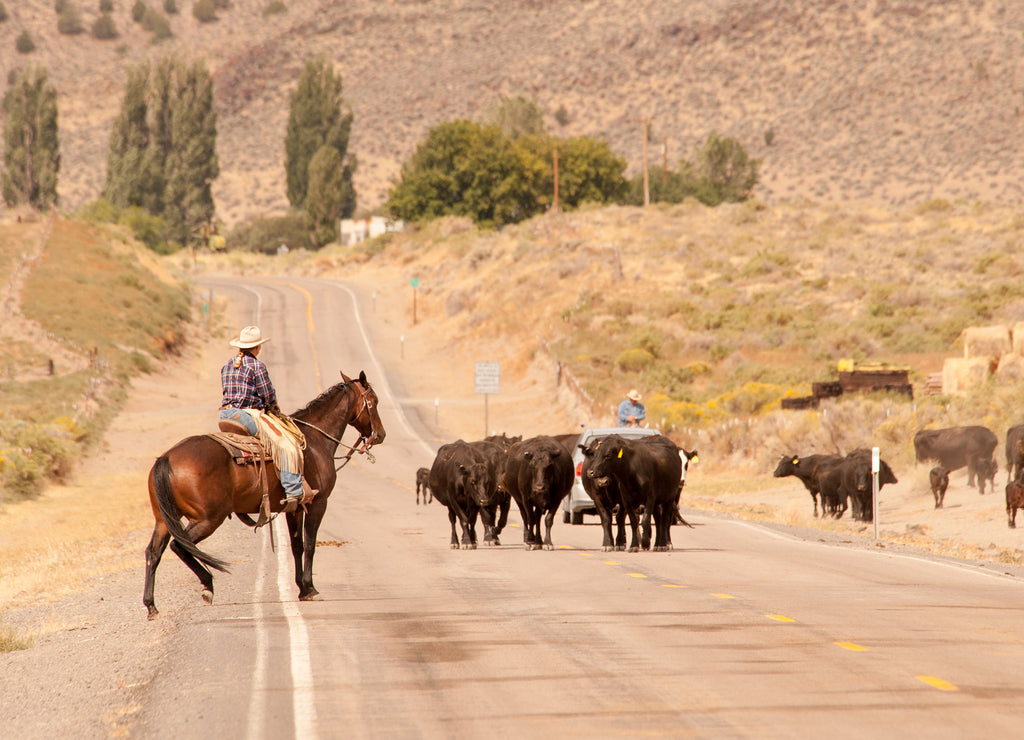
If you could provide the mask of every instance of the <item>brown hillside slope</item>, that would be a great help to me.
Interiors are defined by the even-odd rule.
[[[765,158],[758,196],[768,202],[800,197],[835,202],[851,198],[901,203],[936,197],[1016,203],[1023,190],[1015,175],[1024,163],[1020,140],[1024,102],[1024,5],[1006,0],[875,0],[871,2],[792,3],[770,0],[706,0],[687,4],[650,0],[611,0],[601,3],[462,0],[447,3],[289,0],[287,14],[262,17],[265,0],[234,0],[216,23],[198,24],[185,2],[179,15],[169,17],[175,38],[157,46],[130,18],[130,3],[118,3],[115,19],[122,36],[114,41],[59,36],[50,0],[7,3],[11,18],[0,26],[0,80],[27,62],[46,65],[59,91],[63,154],[61,197],[69,209],[95,197],[103,182],[110,122],[116,114],[128,65],[166,53],[204,58],[216,76],[221,176],[214,188],[220,215],[231,224],[248,215],[279,212],[286,208],[282,145],[290,94],[306,59],[321,53],[337,62],[356,119],[350,149],[360,162],[356,180],[361,209],[373,209],[383,202],[389,182],[429,127],[455,117],[479,117],[503,95],[525,94],[539,101],[551,129],[562,135],[594,135],[608,140],[636,172],[643,161],[639,117],[652,118],[652,137],[658,145],[667,137],[669,162],[685,155],[711,128],[739,138],[753,155]],[[24,28],[32,34],[38,50],[29,56],[14,53],[14,41]],[[87,28],[96,15],[95,3],[80,4]],[[569,122],[561,128],[553,115],[563,105]]]

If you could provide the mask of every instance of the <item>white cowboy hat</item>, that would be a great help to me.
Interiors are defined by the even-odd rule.
[[[640,393],[635,389],[632,389],[627,393],[626,397],[631,400],[639,402],[642,397]]]
[[[231,346],[242,349],[254,348],[268,341],[270,338],[263,338],[259,327],[255,326],[248,326],[241,329],[239,337],[230,341]]]

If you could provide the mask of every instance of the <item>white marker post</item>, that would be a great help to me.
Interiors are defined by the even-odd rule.
[[[496,394],[500,392],[500,362],[475,362],[475,381],[474,386],[476,394],[484,394],[485,402],[485,430],[484,437],[488,435],[489,422],[488,419],[488,394]]]
[[[878,538],[878,530],[879,508],[878,499],[879,485],[880,456],[878,447],[872,447],[871,467],[872,477],[872,499],[873,521],[873,536],[876,541]]]

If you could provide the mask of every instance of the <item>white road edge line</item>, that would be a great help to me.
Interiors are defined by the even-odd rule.
[[[262,731],[265,727],[264,712],[266,691],[264,684],[266,679],[267,663],[267,633],[264,617],[263,595],[265,576],[267,566],[265,554],[269,546],[268,538],[264,532],[259,539],[256,578],[253,588],[254,599],[253,608],[253,619],[256,632],[255,663],[250,693],[249,709],[247,713],[247,726],[246,739],[251,740],[259,740]]]
[[[279,597],[288,628],[290,649],[290,663],[292,682],[294,737],[312,740],[316,739],[316,710],[307,627],[292,594],[295,585],[291,581],[292,573],[289,560],[291,554],[289,534],[282,518],[278,516],[270,526],[277,526],[278,540],[281,544],[277,552],[278,577],[277,581]]]

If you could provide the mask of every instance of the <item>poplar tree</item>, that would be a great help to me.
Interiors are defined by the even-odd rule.
[[[168,238],[184,245],[196,227],[210,220],[214,213],[211,185],[220,172],[216,149],[216,114],[213,108],[213,81],[203,63],[186,64],[167,56],[153,67],[144,64],[130,70],[120,112],[112,128],[104,197],[120,207],[139,206],[165,220]]]
[[[292,207],[305,210],[310,181],[310,164],[321,147],[326,146],[336,149],[343,166],[339,183],[343,190],[339,199],[345,203],[342,217],[351,215],[355,209],[355,192],[351,181],[356,164],[354,157],[346,157],[353,117],[352,111],[343,111],[342,80],[322,57],[308,62],[291,97],[289,117],[285,139],[287,195]]]
[[[30,67],[14,78],[2,102],[5,114],[2,185],[3,198],[11,206],[26,203],[43,211],[58,202],[57,187],[61,159],[59,146],[57,96],[55,87],[49,83],[46,69]]]

